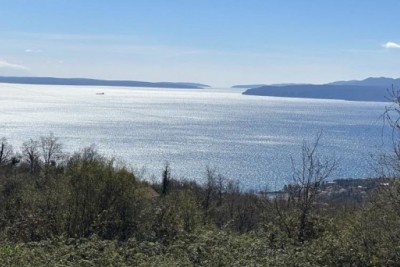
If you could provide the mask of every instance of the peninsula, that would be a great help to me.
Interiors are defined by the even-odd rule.
[[[196,83],[174,82],[148,82],[142,81],[120,80],[106,80],[83,78],[66,78],[44,77],[14,77],[0,76],[0,83],[27,84],[59,85],[69,85],[92,86],[109,86],[132,87],[148,87],[165,88],[188,89],[202,89],[208,87],[208,85]]]

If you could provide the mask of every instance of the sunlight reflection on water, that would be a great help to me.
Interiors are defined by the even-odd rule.
[[[340,159],[340,167],[334,178],[364,177],[375,175],[369,165],[371,161],[370,155],[383,148],[383,123],[381,119],[386,103],[277,98],[240,95],[239,90],[221,89],[193,90],[107,87],[54,86],[0,84],[0,136],[5,136],[18,148],[23,141],[53,132],[65,144],[65,148],[71,151],[95,143],[103,154],[116,156],[130,166],[137,168],[145,167],[148,178],[152,173],[159,178],[164,161],[169,160],[175,176],[199,180],[204,179],[206,166],[212,166],[225,176],[239,180],[242,187],[260,189],[268,185],[270,189],[279,188],[291,174],[290,156],[299,157],[303,140],[312,141],[319,130],[323,132],[320,150],[323,155],[337,155]],[[104,91],[104,96],[95,94]]]

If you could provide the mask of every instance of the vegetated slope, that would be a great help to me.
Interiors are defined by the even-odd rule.
[[[141,81],[119,80],[105,80],[82,78],[65,78],[43,77],[8,77],[0,76],[0,83],[32,84],[55,85],[72,85],[95,86],[112,86],[135,87],[146,87],[169,88],[196,89],[201,89],[209,86],[202,84],[193,83],[175,82],[147,82]]]
[[[400,182],[398,178],[359,180],[326,180],[336,161],[321,162],[315,151],[317,143],[310,150],[305,145],[303,160],[294,171],[292,182],[279,192],[251,191],[240,190],[239,183],[223,176],[213,169],[207,168],[203,183],[174,178],[168,162],[162,171],[160,180],[151,182],[99,154],[94,145],[82,149],[72,154],[63,152],[57,137],[51,133],[36,140],[30,139],[22,143],[21,150],[15,153],[12,146],[5,137],[0,139],[0,237],[0,266],[150,266],[248,266],[398,266],[400,241],[400,216],[399,212]],[[399,177],[398,169],[392,172],[391,165],[377,165],[386,168]],[[307,174],[301,173],[301,169],[307,169]]]

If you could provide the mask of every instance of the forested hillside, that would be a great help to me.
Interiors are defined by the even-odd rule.
[[[93,145],[70,155],[63,153],[63,146],[53,134],[35,140],[31,139],[24,142],[16,152],[5,138],[1,139],[0,166],[0,261],[8,266],[282,266],[396,266],[400,259],[398,252],[400,241],[400,200],[400,182],[396,176],[375,178],[362,183],[366,190],[360,190],[360,181],[344,181],[328,182],[329,175],[338,166],[335,158],[324,160],[317,153],[319,138],[312,144],[303,144],[303,162],[296,165],[292,181],[279,192],[272,194],[265,192],[242,192],[236,181],[228,179],[210,168],[205,171],[204,183],[175,179],[170,165],[166,164],[160,175],[159,182],[150,183],[123,166],[118,166],[113,160],[102,157]],[[381,157],[386,161],[397,158]]]

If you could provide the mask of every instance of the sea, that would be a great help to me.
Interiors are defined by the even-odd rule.
[[[377,177],[376,158],[383,153],[390,153],[391,141],[391,131],[385,123],[383,114],[390,103],[271,97],[242,95],[243,89],[219,88],[195,89],[182,89],[80,86],[0,84],[0,137],[6,137],[17,152],[24,141],[54,134],[63,145],[64,152],[71,153],[94,143],[100,153],[133,170],[144,179],[157,181],[161,179],[162,170],[167,162],[171,166],[173,178],[204,182],[207,168],[213,169],[224,177],[237,181],[242,190],[276,190],[291,181],[294,169],[301,167],[302,147],[304,143],[313,144],[317,135],[321,135],[317,152],[318,158],[338,161],[338,168],[328,179]]]

